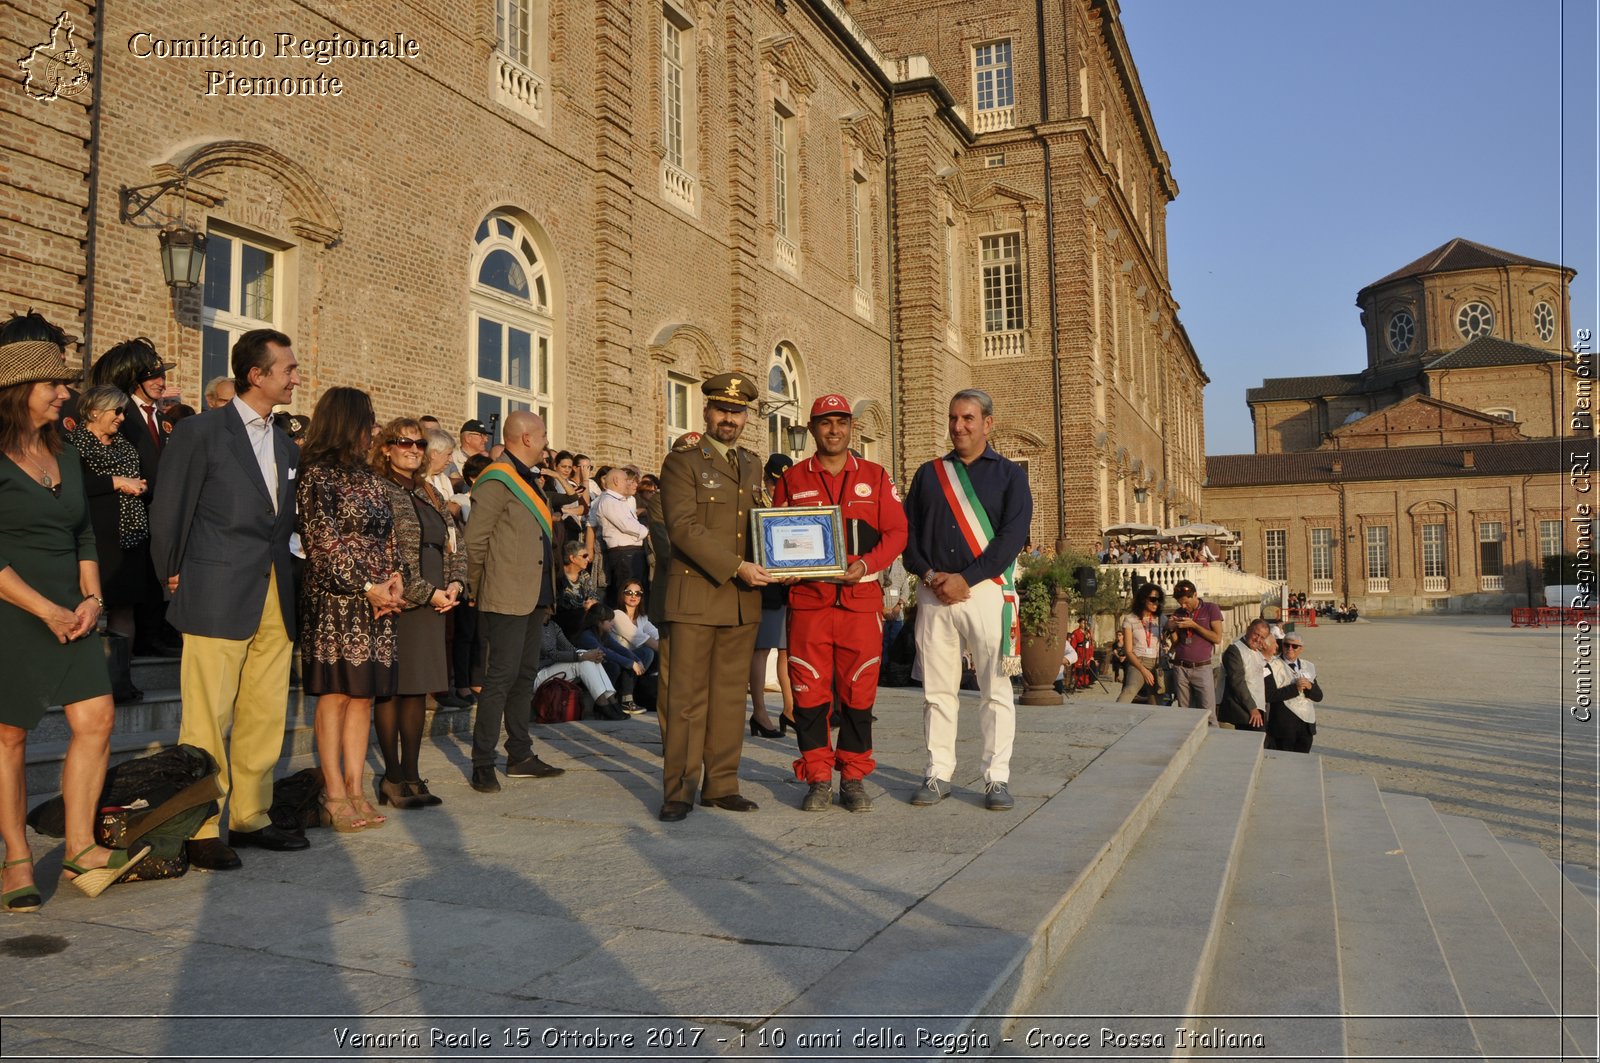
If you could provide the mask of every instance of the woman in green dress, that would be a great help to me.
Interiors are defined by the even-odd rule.
[[[8,912],[34,912],[43,904],[24,827],[26,733],[40,722],[49,706],[62,704],[71,734],[62,772],[68,858],[63,862],[64,876],[89,896],[95,896],[134,867],[150,849],[147,842],[135,850],[109,850],[94,844],[92,820],[107,768],[114,708],[104,653],[95,631],[103,607],[97,558],[78,454],[62,443],[58,427],[61,407],[70,395],[64,382],[79,377],[65,362],[66,337],[61,330],[31,311],[0,324],[0,571],[0,658],[9,691],[0,701],[0,836],[5,846],[0,908]]]

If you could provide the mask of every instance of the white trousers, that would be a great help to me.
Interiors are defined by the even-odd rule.
[[[1015,729],[1015,709],[1010,677],[1003,674],[1000,654],[1002,593],[999,585],[988,580],[971,588],[971,595],[966,601],[947,606],[927,587],[919,585],[915,632],[918,657],[922,667],[925,702],[925,736],[929,757],[926,775],[950,782],[954,772],[963,642],[973,659],[981,698],[979,711],[983,743],[982,769],[984,782],[1007,782]]]
[[[590,661],[572,662],[554,664],[541,669],[537,675],[536,686],[553,676],[559,676],[582,683],[592,697],[597,700],[607,694],[615,695],[615,688],[601,664]]]

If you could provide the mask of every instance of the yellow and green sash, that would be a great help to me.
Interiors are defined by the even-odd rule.
[[[547,540],[553,543],[553,523],[551,511],[546,501],[537,488],[527,482],[510,462],[496,462],[488,466],[473,483],[473,493],[486,482],[498,482],[507,488],[533,515]]]

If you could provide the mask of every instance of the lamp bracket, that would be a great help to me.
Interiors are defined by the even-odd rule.
[[[180,199],[186,203],[190,198],[199,198],[213,206],[224,202],[221,197],[211,195],[195,196],[189,186],[189,175],[181,172],[178,176],[162,181],[135,187],[123,186],[119,188],[119,221],[137,227],[158,229],[183,224],[184,218],[182,205],[176,214],[160,208],[152,209],[164,196],[175,191]],[[151,217],[141,222],[148,212]]]

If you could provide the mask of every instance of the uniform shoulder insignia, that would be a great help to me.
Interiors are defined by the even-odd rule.
[[[684,453],[698,448],[701,442],[701,433],[690,432],[680,436],[670,449],[675,453]]]

